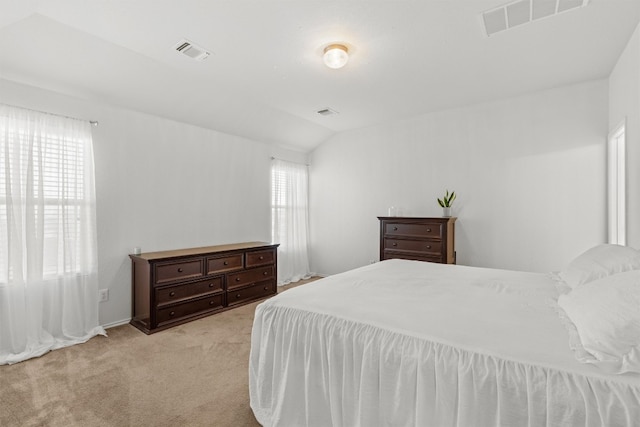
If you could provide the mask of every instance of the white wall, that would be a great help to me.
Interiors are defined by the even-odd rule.
[[[605,239],[605,140],[609,127],[618,123],[619,110],[633,116],[636,124],[628,128],[629,137],[639,141],[638,97],[628,93],[629,80],[638,96],[639,39],[637,30],[608,83],[604,80],[575,85],[501,101],[435,113],[336,135],[311,154],[311,269],[324,275],[340,272],[378,259],[378,216],[386,215],[389,205],[399,206],[407,216],[438,216],[441,212],[435,200],[447,188],[456,190],[460,197],[455,203],[458,260],[460,264],[538,271],[556,270],[577,253]],[[273,156],[305,163],[308,156],[237,137],[123,109],[111,107],[0,79],[1,102],[101,122],[94,132],[97,189],[100,287],[110,289],[110,301],[100,304],[100,322],[106,325],[129,319],[131,298],[129,253],[135,245],[146,251],[254,240],[269,240],[269,158]],[[631,227],[630,244],[640,247],[640,229]],[[630,149],[630,171],[637,156],[638,142]],[[607,101],[612,100],[612,114],[608,118]],[[639,208],[630,206],[630,216]]]
[[[436,113],[336,135],[311,153],[310,190],[311,254],[312,270],[321,274],[333,274],[378,260],[379,242],[379,224],[376,217],[386,215],[389,205],[399,206],[406,216],[438,216],[442,213],[435,200],[447,189],[454,190],[460,195],[454,204],[454,215],[459,216],[456,228],[456,247],[458,264],[544,272],[559,269],[581,251],[606,239],[605,183],[608,87],[605,79],[536,93],[511,99]]]
[[[270,241],[270,157],[274,155],[288,160],[306,162],[307,155],[273,148],[265,144],[161,118],[107,106],[0,79],[0,99],[3,103],[100,122],[93,132],[96,181],[100,289],[109,288],[110,300],[100,304],[100,324],[107,325],[124,321],[131,317],[131,290],[130,261],[127,255],[136,245],[147,251],[203,246],[246,241]]]
[[[640,248],[640,185],[640,24],[636,29],[628,44],[620,57],[609,78],[609,131],[613,131],[622,121],[626,119],[627,179],[627,244],[636,248]]]

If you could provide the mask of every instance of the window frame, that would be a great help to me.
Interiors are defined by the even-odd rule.
[[[33,163],[34,168],[32,173],[34,178],[29,188],[22,187],[17,200],[25,206],[35,204],[32,218],[34,225],[40,229],[39,237],[43,243],[43,254],[41,262],[41,274],[44,279],[51,279],[70,274],[74,275],[82,273],[77,265],[69,265],[58,256],[55,258],[44,255],[53,252],[58,252],[53,248],[64,245],[66,251],[75,251],[81,235],[81,209],[88,202],[83,174],[72,173],[74,180],[61,183],[59,174],[61,170],[84,170],[86,166],[86,147],[81,139],[63,136],[50,132],[40,136],[47,144],[39,146],[35,152],[32,148],[25,154],[23,143],[30,138],[29,134],[23,131],[12,129],[5,129],[8,141],[21,141],[17,144],[7,143],[7,151],[0,154],[0,159],[6,160],[6,156],[14,158],[19,156],[21,169],[27,169],[28,159],[24,156],[36,156],[40,160]],[[6,221],[9,217],[9,201],[4,191],[0,195],[0,219]],[[8,263],[6,271],[0,264],[0,284],[5,278],[10,282],[16,277],[12,265]],[[69,241],[59,240],[61,233],[51,231],[61,226],[65,230],[64,234],[72,236],[76,245],[69,245]],[[52,209],[55,211],[66,210],[67,214],[63,215],[46,213]],[[0,185],[7,186],[7,181],[5,176],[0,176]],[[41,226],[37,226],[40,222],[39,216],[43,216]]]
[[[626,245],[626,118],[609,133],[607,140],[607,209],[608,243],[613,244]]]

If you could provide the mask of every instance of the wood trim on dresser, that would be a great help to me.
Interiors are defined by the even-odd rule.
[[[397,258],[441,263],[456,264],[455,242],[455,227],[456,217],[378,217],[380,224],[380,260]]]
[[[149,334],[226,310],[277,294],[277,249],[279,245],[262,242],[243,243],[145,253],[137,255],[129,255],[132,261],[132,315],[131,324],[145,333]]]

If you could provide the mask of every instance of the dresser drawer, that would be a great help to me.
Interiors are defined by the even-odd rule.
[[[392,236],[407,236],[414,237],[437,238],[441,238],[443,233],[442,230],[442,225],[437,223],[397,223],[389,222],[385,223],[384,230],[385,235]]]
[[[268,250],[251,252],[247,252],[246,257],[246,267],[251,267],[263,265],[273,264],[275,261],[275,250]]]
[[[207,258],[207,275],[232,271],[237,270],[241,270],[243,267],[243,254],[237,254],[229,256],[221,257],[211,257]]]
[[[385,256],[384,259],[400,259],[421,261],[437,263],[445,263],[444,259],[440,256],[427,256],[429,255],[422,256],[418,254],[400,253],[389,252],[385,252]]]
[[[260,282],[248,287],[233,290],[227,292],[227,305],[232,306],[247,301],[271,295],[276,293],[276,285],[275,280],[269,280]]]
[[[159,263],[155,265],[155,284],[162,284],[182,280],[191,279],[203,276],[203,270],[204,263],[202,258],[194,258],[184,260],[165,263]]]
[[[441,254],[442,246],[442,242],[438,241],[414,240],[392,239],[384,239],[384,246],[385,250],[418,252],[438,256]]]
[[[159,306],[177,302],[182,300],[212,293],[221,292],[224,290],[223,279],[222,277],[216,277],[210,279],[187,284],[158,288],[155,289],[156,297],[156,304]]]
[[[173,322],[194,315],[223,308],[224,301],[224,292],[211,296],[174,305],[164,307],[157,310],[157,319],[156,319],[158,326],[162,326],[163,324]]]
[[[268,279],[274,278],[274,266],[266,266],[228,275],[227,284],[227,290],[248,285],[250,284]]]

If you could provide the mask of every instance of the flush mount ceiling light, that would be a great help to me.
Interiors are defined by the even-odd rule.
[[[349,58],[347,47],[341,44],[331,44],[324,49],[323,60],[326,66],[333,69],[337,69],[341,68],[347,64]]]

